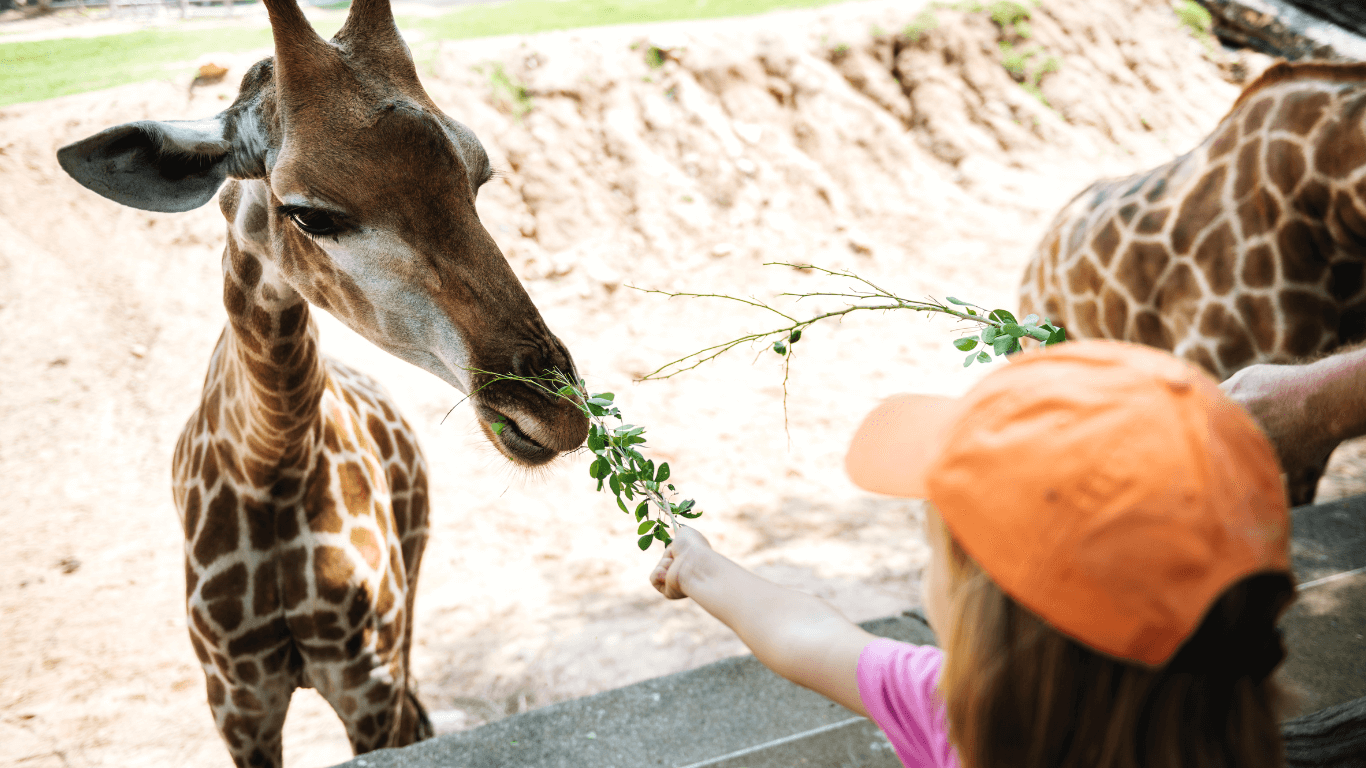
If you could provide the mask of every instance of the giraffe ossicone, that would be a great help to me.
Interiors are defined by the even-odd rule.
[[[1366,64],[1278,63],[1249,85],[1213,132],[1193,150],[1147,172],[1094,183],[1061,210],[1027,266],[1021,289],[1021,311],[1039,313],[1064,326],[1071,338],[1115,338],[1157,346],[1198,363],[1221,380],[1252,363],[1297,361],[1366,337]],[[1311,502],[1323,464],[1288,479],[1292,503]]]
[[[217,196],[229,229],[222,265],[228,322],[212,355],[201,401],[176,445],[172,486],[185,533],[186,594],[191,643],[206,675],[207,698],[218,728],[237,766],[280,766],[281,730],[293,690],[313,686],[339,714],[356,753],[411,743],[432,733],[409,674],[414,592],[427,533],[429,471],[412,430],[387,394],[368,377],[320,355],[310,304],[323,308],[376,345],[469,393],[485,436],[511,461],[539,465],[582,444],[589,424],[574,404],[496,375],[540,376],[555,370],[576,377],[572,358],[548,327],[477,216],[475,196],[492,175],[486,152],[470,130],[441,112],[424,91],[386,0],[357,0],[331,42],[318,37],[294,0],[267,0],[276,53],[247,71],[235,102],[217,116],[199,121],[138,121],[110,128],[58,151],[61,166],[85,187],[121,204],[154,211],[191,211]]]

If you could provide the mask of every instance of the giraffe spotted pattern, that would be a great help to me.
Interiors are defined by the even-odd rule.
[[[213,354],[201,404],[180,438],[174,457],[174,489],[185,532],[186,594],[192,644],[206,675],[208,699],[218,727],[239,766],[279,765],[283,719],[293,689],[313,686],[342,717],[356,753],[410,743],[431,734],[424,711],[411,693],[408,665],[414,592],[427,531],[427,467],[413,432],[384,391],[367,376],[320,356],[307,302],[262,276],[262,262],[230,240],[225,262],[225,301],[231,320]]]
[[[1097,182],[1074,199],[1058,216],[1028,264],[1021,290],[1021,309],[1061,322],[1072,336],[1125,339],[1166,349],[1197,363],[1221,379],[1254,362],[1283,362],[1318,354],[1366,335],[1366,82],[1366,65],[1281,64],[1250,85],[1213,133],[1194,150],[1158,168],[1126,178]]]
[[[1126,178],[1100,181],[1083,191],[1059,214],[1027,266],[1021,289],[1021,311],[1038,313],[1062,324],[1073,338],[1118,338],[1167,349],[1200,365],[1222,380],[1249,364],[1296,361],[1366,337],[1366,64],[1282,63],[1271,68],[1247,88],[1211,135],[1192,151],[1160,167]],[[1310,503],[1327,458],[1287,479],[1292,504]]]

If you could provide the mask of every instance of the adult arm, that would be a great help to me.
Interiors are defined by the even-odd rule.
[[[689,597],[724,624],[731,628],[767,668],[787,679],[823,695],[861,715],[868,715],[860,697],[857,679],[858,660],[864,648],[876,637],[860,628],[821,598],[773,584],[713,551],[705,538],[693,529],[683,527],[651,575],[651,583],[669,599]]]
[[[1240,370],[1221,385],[1227,395],[1246,408],[1264,430],[1275,447],[1293,490],[1298,479],[1312,475],[1315,481],[1329,455],[1342,441],[1366,434],[1366,344],[1306,364],[1294,365],[1259,364]]]

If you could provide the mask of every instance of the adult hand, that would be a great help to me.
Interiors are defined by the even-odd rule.
[[[1329,455],[1342,440],[1335,423],[1336,413],[1324,409],[1333,407],[1324,402],[1324,395],[1331,390],[1332,376],[1320,364],[1298,365],[1258,364],[1240,370],[1221,385],[1225,393],[1249,412],[1265,432],[1275,449],[1286,476],[1291,503],[1296,505],[1310,502]]]
[[[680,599],[688,596],[682,586],[682,575],[685,570],[693,566],[695,561],[713,553],[709,543],[704,536],[692,528],[680,525],[676,536],[650,575],[650,583],[668,599]]]

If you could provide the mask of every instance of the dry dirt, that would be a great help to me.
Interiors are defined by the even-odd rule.
[[[671,461],[677,485],[708,512],[698,523],[718,548],[773,579],[825,595],[854,620],[886,615],[915,604],[925,549],[914,504],[858,493],[840,471],[843,446],[859,417],[881,397],[905,389],[960,393],[982,372],[960,367],[951,324],[915,316],[863,316],[811,330],[797,347],[784,420],[779,358],[747,348],[667,382],[632,383],[661,363],[771,322],[761,314],[726,302],[645,295],[627,286],[773,296],[782,290],[829,290],[836,284],[764,261],[799,261],[853,269],[908,296],[955,294],[1009,308],[1023,263],[1054,211],[1094,177],[1132,172],[1184,151],[1214,126],[1239,91],[1230,74],[1266,63],[1230,57],[1184,31],[1162,0],[1046,0],[1033,17],[1030,43],[1061,63],[1041,84],[1047,107],[1014,82],[1001,64],[1000,31],[985,14],[934,9],[935,26],[914,42],[888,34],[924,17],[919,2],[862,3],[748,19],[604,29],[443,45],[424,78],[438,104],[479,133],[501,174],[480,196],[481,216],[596,390],[614,390],[630,421],[648,426],[655,458]],[[6,498],[0,513],[0,764],[23,766],[226,766],[184,627],[179,528],[167,485],[172,445],[197,399],[208,356],[224,320],[218,262],[225,228],[215,205],[175,216],[124,209],[77,186],[54,163],[55,148],[121,121],[202,117],[222,109],[249,58],[241,58],[227,84],[187,94],[188,76],[0,110],[0,471]],[[593,487],[579,456],[530,475],[510,469],[480,437],[456,392],[322,317],[325,349],[383,380],[421,433],[433,468],[433,530],[419,591],[413,664],[422,696],[445,731],[739,654],[743,646],[693,605],[659,600],[645,581],[658,552],[639,553],[627,519]],[[313,691],[299,692],[286,727],[286,763],[295,767],[329,765],[350,756],[340,725]],[[1324,496],[1360,489],[1359,463],[1337,462]],[[529,90],[529,113],[491,75],[495,66]],[[661,67],[646,62],[651,45],[668,52]]]

